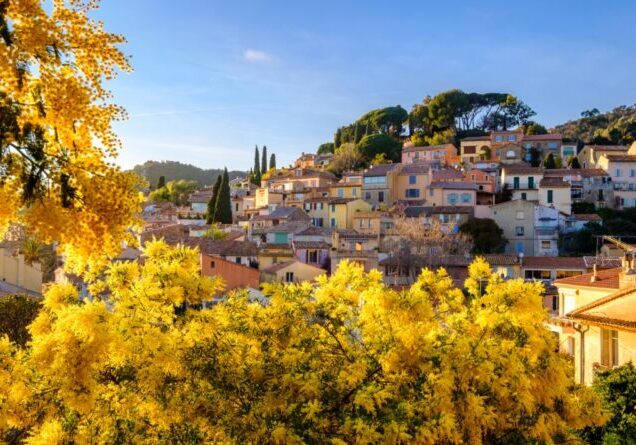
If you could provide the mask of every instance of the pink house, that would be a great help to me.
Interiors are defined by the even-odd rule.
[[[421,162],[440,163],[444,165],[457,163],[458,161],[457,151],[454,145],[448,144],[429,146],[417,147],[405,144],[402,150],[402,164],[409,164]]]

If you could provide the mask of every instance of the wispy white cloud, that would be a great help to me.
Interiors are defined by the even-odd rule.
[[[252,49],[247,49],[244,53],[244,58],[246,61],[253,62],[261,63],[266,62],[271,62],[272,58],[269,54],[263,51]]]

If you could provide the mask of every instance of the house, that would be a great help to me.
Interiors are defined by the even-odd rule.
[[[475,183],[463,182],[432,181],[429,186],[426,200],[427,204],[435,206],[475,206],[476,202],[476,196],[478,187]]]
[[[294,254],[297,260],[310,265],[327,270],[330,270],[330,256],[331,244],[323,240],[307,240],[301,239],[299,240],[295,238],[292,242],[292,246]]]
[[[357,232],[362,234],[375,236],[377,237],[381,237],[390,232],[394,225],[394,220],[390,213],[377,210],[373,210],[371,211],[366,211],[358,212],[353,215],[353,229]]]
[[[614,200],[614,207],[622,209],[629,207],[636,207],[636,155],[624,154],[601,154],[597,162],[597,166],[610,174],[613,186]]]
[[[197,247],[201,253],[210,256],[216,257],[238,264],[250,267],[256,267],[258,264],[257,258],[258,254],[257,244],[247,241],[223,240],[216,240],[203,237],[189,239],[189,240],[183,244],[193,247]]]
[[[284,205],[283,201],[284,201],[285,194],[283,190],[278,190],[267,188],[258,188],[255,192],[255,202],[254,204],[255,208],[260,208],[267,207],[275,205]]]
[[[457,154],[457,150],[453,144],[446,144],[430,146],[423,146],[417,147],[410,143],[406,143],[403,147],[401,160],[402,164],[409,164],[423,162],[440,165],[451,165],[459,163],[459,158]]]
[[[297,221],[310,223],[310,217],[301,209],[294,207],[277,207],[270,212],[263,214],[254,215],[248,222],[248,238],[254,240],[258,240],[262,241],[266,240],[267,229],[285,223],[292,221]]]
[[[434,222],[439,222],[447,233],[454,233],[458,232],[460,226],[474,216],[474,208],[469,206],[409,206],[404,209],[404,216],[407,218],[417,218],[421,219],[423,224],[427,225],[434,224]]]
[[[582,275],[588,271],[587,267],[583,257],[536,256],[522,256],[519,260],[522,276],[526,280],[541,281],[547,285],[551,285],[555,280]],[[548,309],[553,311],[552,306],[557,306],[557,303],[553,303],[551,298]]]
[[[571,199],[572,203],[583,202],[587,202],[595,204],[596,209],[605,207],[609,204],[613,205],[614,199],[612,180],[611,176],[604,169],[589,168],[585,169],[581,169],[547,169],[543,170],[543,174],[544,178],[560,178],[570,184]]]
[[[202,276],[217,277],[222,278],[224,283],[224,290],[218,293],[221,294],[240,288],[253,288],[257,289],[259,287],[260,273],[257,267],[237,263],[237,262],[230,259],[225,259],[219,256],[201,252],[200,256],[201,272]]]
[[[382,205],[387,206],[391,205],[396,198],[394,194],[395,184],[395,176],[401,164],[379,164],[371,167],[363,173],[362,191],[364,200],[372,205],[374,209]]]
[[[361,212],[366,212],[371,210],[371,205],[367,202],[361,199],[349,198],[333,198],[328,203],[328,213],[329,227],[341,229],[349,229],[353,228],[353,219],[356,213]]]
[[[522,130],[518,129],[513,131],[494,131],[490,133],[491,160],[497,160],[504,164],[518,163],[521,162],[524,156],[524,151],[521,144],[524,136]]]
[[[145,227],[142,232],[138,236],[139,245],[144,246],[146,242],[156,239],[164,239],[167,243],[174,244],[185,242],[190,236],[190,229],[187,225],[171,223],[173,224],[169,224]]]
[[[309,169],[315,167],[315,162],[317,155],[315,154],[302,152],[300,157],[295,161],[295,166],[298,168],[305,169]]]
[[[511,254],[521,254],[532,256],[543,255],[549,252],[553,252],[558,242],[559,213],[557,209],[541,206],[535,201],[518,199],[492,205],[492,218],[503,231],[503,235],[508,241],[505,248],[505,252]]]
[[[533,152],[537,153],[539,159],[544,161],[551,153],[555,159],[563,159],[561,155],[562,135],[557,133],[547,133],[549,134],[533,135],[524,135],[522,139],[524,151],[524,160],[527,162],[531,162],[533,157]]]
[[[293,239],[295,234],[301,232],[310,226],[310,223],[307,219],[302,221],[288,221],[265,229],[265,242],[269,244],[290,244]]]
[[[314,162],[315,167],[323,169],[327,168],[332,161],[334,157],[334,153],[326,153],[322,154],[318,154],[315,159]]]
[[[462,182],[471,182],[477,185],[477,190],[476,203],[479,205],[490,205],[494,204],[494,196],[497,191],[497,186],[498,180],[496,172],[478,169],[474,168],[462,173]]]
[[[18,242],[4,241],[0,243],[0,278],[2,285],[0,288],[0,292],[23,293],[40,296],[42,292],[43,274],[41,265],[38,261],[30,263],[26,261],[24,256],[20,251]]]
[[[563,234],[569,234],[577,232],[585,228],[588,223],[594,223],[602,225],[603,221],[601,217],[597,214],[593,213],[591,214],[578,214],[564,215],[560,222],[560,232]]]
[[[558,313],[550,320],[550,328],[558,336],[562,351],[574,356],[575,381],[585,384],[592,384],[596,370],[610,369],[636,359],[636,285],[636,264],[633,251],[625,253],[621,267],[612,269],[594,270],[590,273],[558,280],[554,283],[558,291]]]
[[[207,212],[207,205],[211,198],[212,194],[212,187],[208,187],[196,191],[191,194],[189,198],[190,206],[192,212],[202,214]]]
[[[561,178],[553,177],[540,179],[539,186],[539,204],[545,206],[555,208],[568,216],[571,212],[571,207],[572,203],[571,198],[571,185]]]
[[[471,165],[481,160],[491,160],[491,142],[489,134],[484,136],[468,137],[461,139],[460,144],[460,160],[465,164]]]
[[[581,168],[599,168],[598,163],[599,160],[602,155],[618,155],[627,154],[629,149],[627,146],[617,145],[585,145],[577,155]]]
[[[291,260],[275,264],[271,266],[261,270],[261,281],[271,283],[298,283],[312,281],[317,277],[326,273],[324,269],[293,259]]]
[[[362,197],[362,187],[361,176],[358,182],[354,176],[350,176],[342,179],[337,183],[330,186],[330,196],[336,198],[345,198],[358,199]]]
[[[560,156],[563,161],[562,163],[564,166],[569,164],[572,158],[576,156],[578,151],[578,147],[576,142],[561,142],[561,151]]]
[[[425,199],[426,190],[431,181],[431,168],[429,164],[423,163],[417,163],[415,164],[403,164],[400,169],[396,172],[395,191],[395,199],[407,201],[412,200],[419,201]]]
[[[329,217],[329,202],[332,198],[328,197],[319,197],[309,198],[304,201],[303,207],[310,220],[310,225],[318,227],[325,227],[328,225]]]
[[[377,237],[371,235],[359,233],[354,230],[338,230],[333,232],[332,239],[331,264],[331,273],[336,272],[339,262],[346,260],[362,266],[366,272],[378,267],[379,253],[379,241]]]
[[[512,199],[539,201],[539,196],[538,187],[539,183],[543,177],[543,169],[536,167],[532,167],[528,165],[505,165],[501,171],[501,181],[502,187],[505,187],[512,192]]]

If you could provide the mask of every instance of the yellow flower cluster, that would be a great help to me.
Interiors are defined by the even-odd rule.
[[[332,277],[321,277],[317,285],[275,285],[268,287],[268,304],[250,301],[246,294],[236,293],[206,310],[198,306],[219,292],[221,282],[198,276],[198,252],[153,241],[145,251],[143,264],[121,263],[108,267],[100,294],[80,303],[73,286],[54,285],[47,291],[42,312],[30,328],[34,340],[23,350],[0,340],[0,433],[24,436],[28,443],[376,443],[550,443],[571,439],[572,430],[603,421],[599,400],[588,389],[574,385],[568,360],[554,352],[554,340],[544,325],[547,315],[541,304],[540,286],[522,281],[502,281],[482,259],[471,265],[466,294],[455,288],[446,271],[423,271],[412,288],[398,293],[385,287],[379,272],[366,273],[358,266],[344,262]]]

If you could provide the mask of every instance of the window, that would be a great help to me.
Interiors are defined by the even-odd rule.
[[[547,144],[549,149],[557,149],[558,145],[558,143],[556,142],[548,142],[548,144]]]
[[[330,222],[330,226],[333,228],[337,227],[336,226],[336,222],[335,218],[331,218]]]
[[[286,272],[285,275],[285,281],[289,283],[293,282],[294,280],[294,273],[292,272]]]
[[[343,198],[344,196],[344,189],[340,188],[338,188],[337,191],[337,197],[339,198]]]
[[[365,200],[369,201],[370,199],[371,201],[371,192],[365,192]]]
[[[574,154],[574,152],[572,148],[568,147],[563,149],[563,155],[566,156],[573,156]]]
[[[335,212],[336,207],[335,204],[331,204],[331,212]]]
[[[432,196],[430,197],[434,196],[434,189],[430,188],[429,191],[429,196]]]
[[[547,190],[547,203],[551,204],[552,202],[553,204],[553,190]]]
[[[542,240],[541,243],[541,249],[546,250],[552,249],[551,248],[552,244],[550,240]]]
[[[532,148],[532,143],[528,142],[527,142],[524,144],[524,148],[528,150]]]
[[[618,365],[618,332],[615,330],[601,329],[601,365],[608,367],[613,367]]]
[[[453,204],[457,203],[458,199],[458,194],[456,193],[450,193],[447,198],[449,203],[452,204]]]
[[[355,188],[352,188],[352,195],[353,197],[357,197],[357,188],[353,187]]]
[[[471,202],[471,195],[468,193],[462,193],[461,195],[461,199],[463,203],[467,203]]]
[[[519,189],[520,187],[520,178],[518,177],[514,177],[513,180],[513,188],[515,189]]]
[[[496,135],[495,138],[495,142],[503,142],[503,136],[501,135]]]
[[[379,191],[378,194],[378,202],[384,202],[384,193],[383,191]]]
[[[530,189],[534,189],[534,177],[530,176],[528,179],[528,188]]]
[[[385,184],[386,182],[386,177],[384,176],[371,176],[369,177],[364,177],[363,181],[365,185],[366,184],[372,185],[381,184]]]
[[[630,177],[635,177],[636,175],[636,169],[630,169]]]
[[[515,246],[515,250],[517,254],[522,253],[524,253],[524,244],[522,241],[518,241]]]
[[[464,154],[475,154],[476,152],[476,146],[468,146],[464,147]]]
[[[318,251],[316,250],[309,250],[307,256],[309,264],[310,263],[318,263]]]
[[[516,229],[516,236],[524,236],[524,227],[522,226],[517,226]]]
[[[617,167],[615,176],[617,177],[621,177],[622,173],[621,169],[618,169]]]
[[[236,203],[235,204],[235,212],[238,212],[239,210],[239,206],[238,202]]]
[[[507,139],[510,142],[516,142],[517,140],[517,136],[515,135],[509,135]]]
[[[522,194],[521,192],[521,198],[522,200],[526,200],[527,198],[527,193],[523,192]]]
[[[514,150],[508,150],[506,153],[507,160],[508,159],[512,159],[516,158],[516,154]]]
[[[525,215],[523,211],[517,211],[516,214],[516,218],[517,220],[521,220],[525,219]]]
[[[571,277],[581,275],[583,271],[565,270],[557,270],[556,273],[556,278],[558,279]]]
[[[558,295],[554,295],[553,297],[552,295],[552,311],[558,311],[558,307],[559,299]]]
[[[546,280],[550,280],[551,278],[551,274],[550,270],[526,270],[525,273],[525,279]]]
[[[415,175],[410,175],[409,178],[409,184],[412,185],[416,184],[417,183],[417,179]]]
[[[215,267],[215,261],[213,260],[211,261],[210,262],[210,268],[214,269]]]
[[[420,190],[418,189],[406,189],[405,194],[407,199],[408,198],[419,198],[420,194]]]

